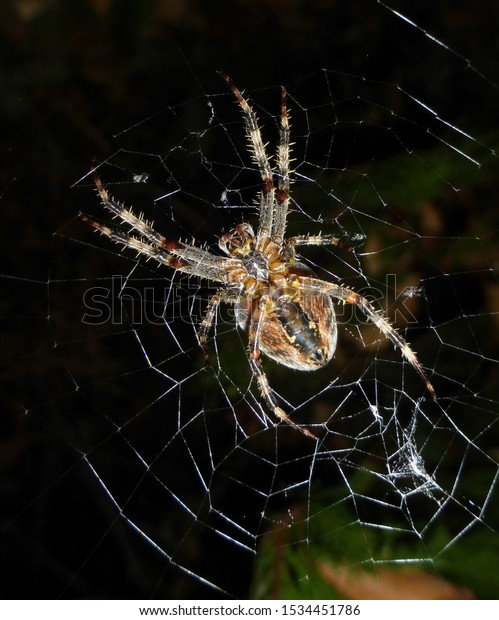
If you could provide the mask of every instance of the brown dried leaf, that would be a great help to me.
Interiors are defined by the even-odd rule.
[[[476,598],[468,588],[456,585],[440,577],[414,569],[399,570],[386,568],[371,572],[340,567],[334,567],[327,562],[320,562],[317,568],[324,579],[346,598],[360,600],[459,600]]]

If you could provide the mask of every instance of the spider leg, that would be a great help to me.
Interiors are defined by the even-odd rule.
[[[222,301],[228,303],[236,303],[240,296],[239,290],[231,289],[225,289],[221,288],[214,293],[211,297],[206,308],[204,316],[199,328],[198,333],[200,344],[202,348],[206,365],[210,365],[209,358],[209,351],[207,343],[209,333],[219,306]]]
[[[213,294],[208,303],[202,322],[198,331],[198,335],[201,347],[203,351],[205,363],[208,367],[209,363],[209,351],[207,343],[207,338],[219,305],[222,299],[222,291],[218,290],[215,294]]]
[[[404,338],[393,328],[385,317],[379,312],[374,307],[368,300],[351,289],[329,282],[323,281],[315,278],[303,277],[299,277],[304,287],[329,295],[345,303],[355,304],[368,318],[400,351],[402,355],[415,369],[424,383],[426,388],[433,398],[437,396],[432,385],[416,355]]]
[[[289,118],[286,101],[286,90],[282,87],[281,108],[281,116],[279,130],[279,143],[277,151],[277,170],[278,176],[274,224],[272,234],[273,239],[278,242],[282,242],[284,237],[290,198],[290,133]]]
[[[273,181],[273,171],[268,158],[262,138],[256,114],[248,102],[226,74],[220,73],[232,91],[244,115],[246,123],[246,131],[252,153],[253,159],[258,166],[263,184],[260,199],[259,227],[257,233],[257,250],[261,250],[262,241],[270,237],[273,228],[274,212],[274,203],[275,189]]]
[[[168,249],[160,245],[153,245],[134,235],[128,235],[119,229],[96,221],[80,213],[80,218],[102,234],[118,244],[136,251],[137,253],[155,261],[161,265],[166,265],[178,271],[221,283],[226,281],[224,262],[224,257],[216,257],[204,252],[202,259],[197,254],[203,251],[195,246],[179,244],[179,249],[174,251]]]
[[[278,418],[310,438],[317,439],[316,436],[305,428],[291,420],[281,407],[278,404],[272,391],[261,363],[261,352],[258,346],[258,333],[260,328],[261,318],[260,310],[256,310],[250,322],[248,338],[249,358],[252,371],[256,378],[262,394],[269,408],[274,414]]]
[[[129,226],[150,243],[156,245],[160,245],[168,249],[174,249],[176,242],[169,241],[154,229],[151,224],[141,216],[136,216],[133,211],[118,201],[111,195],[110,195],[100,179],[94,171],[94,182],[103,207],[116,217]]]
[[[155,230],[152,225],[143,218],[135,215],[132,210],[116,200],[107,192],[99,178],[95,177],[96,188],[104,208],[139,234],[126,234],[119,229],[108,225],[102,224],[82,214],[80,215],[81,219],[103,234],[124,247],[128,247],[147,257],[151,258],[160,264],[166,265],[182,272],[220,282],[225,282],[226,267],[234,264],[234,259],[212,255],[206,250],[191,244],[167,239]]]
[[[345,250],[352,252],[355,251],[353,247],[346,244],[339,238],[329,234],[325,235],[320,234],[318,235],[303,235],[291,237],[286,240],[286,244],[291,246],[308,245],[320,246],[331,245],[335,245]]]

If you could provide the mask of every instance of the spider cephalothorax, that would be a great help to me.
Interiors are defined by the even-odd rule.
[[[245,98],[228,77],[223,75],[243,112],[250,149],[262,180],[258,211],[259,218],[256,230],[249,223],[242,223],[220,237],[219,246],[225,256],[212,253],[194,243],[170,240],[158,233],[152,225],[112,198],[96,175],[95,181],[103,206],[131,229],[130,234],[82,216],[92,226],[116,242],[181,272],[207,279],[218,284],[218,291],[211,297],[199,331],[200,342],[207,358],[207,338],[220,302],[235,304],[237,325],[248,332],[248,359],[266,402],[277,417],[309,436],[315,437],[310,431],[292,421],[278,404],[262,366],[261,353],[281,364],[297,370],[308,371],[325,366],[333,357],[337,342],[337,328],[333,300],[355,305],[400,350],[402,355],[417,371],[431,395],[435,395],[433,387],[415,354],[405,340],[373,306],[369,301],[349,288],[318,278],[312,270],[296,258],[295,247],[302,245],[334,245],[347,248],[340,239],[332,235],[302,235],[285,238],[285,231],[290,199],[290,140],[286,93],[282,90],[279,136],[275,167],[271,166],[263,142],[255,113]]]
[[[251,318],[259,314],[258,339],[258,349],[269,357],[282,364],[298,370],[313,370],[325,365],[332,359],[336,345],[337,331],[334,308],[330,297],[302,288],[300,276],[314,276],[313,272],[305,265],[296,261],[291,243],[278,244],[268,236],[261,245],[261,249],[257,250],[257,240],[251,226],[243,223],[221,238],[220,247],[231,256],[240,258],[233,271],[229,268],[228,278],[231,285],[239,285],[245,294],[236,301],[236,319],[239,326],[247,331],[251,326]]]

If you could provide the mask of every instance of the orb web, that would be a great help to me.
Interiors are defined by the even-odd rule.
[[[300,256],[321,278],[353,288],[386,314],[415,351],[436,390],[434,400],[414,370],[373,325],[349,307],[336,304],[339,332],[336,356],[326,368],[313,373],[296,373],[267,359],[263,363],[279,403],[295,422],[307,426],[317,437],[316,441],[277,421],[265,405],[248,364],[247,335],[235,326],[233,308],[224,305],[217,313],[209,340],[210,364],[205,365],[197,334],[213,285],[153,264],[94,235],[76,217],[54,233],[48,275],[3,279],[16,294],[29,294],[34,301],[32,329],[39,323],[47,331],[27,365],[44,365],[50,381],[25,402],[24,420],[65,447],[64,458],[54,468],[38,496],[14,508],[5,528],[15,529],[25,513],[64,494],[86,514],[81,539],[70,543],[80,561],[63,578],[62,595],[82,592],[89,577],[102,574],[101,559],[117,548],[115,566],[146,596],[287,596],[291,582],[309,598],[330,592],[319,567],[375,567],[405,563],[448,572],[456,548],[497,543],[497,315],[497,271],[494,266],[495,140],[438,111],[429,98],[405,85],[324,68],[287,84],[293,144],[292,199],[287,234],[335,233],[356,249],[300,248]],[[254,223],[260,175],[248,152],[241,115],[222,82],[217,90],[204,93],[138,122],[115,137],[119,146],[95,166],[110,193],[147,218],[168,238],[194,239],[216,252],[217,237],[242,220]],[[257,113],[270,153],[278,137],[280,83],[245,92]],[[105,219],[93,190],[90,170],[74,186],[73,192],[85,192],[91,217]],[[417,25],[417,33],[464,66],[468,61]],[[55,522],[47,538],[58,535]],[[471,75],[483,77],[471,64]]]

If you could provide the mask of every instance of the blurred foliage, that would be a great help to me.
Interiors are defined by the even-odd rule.
[[[459,540],[448,546],[452,536],[443,521],[425,540],[423,549],[420,541],[406,532],[404,523],[386,523],[386,527],[380,528],[359,523],[353,516],[347,505],[332,493],[323,491],[310,506],[295,506],[279,519],[276,515],[276,525],[262,539],[256,562],[252,594],[254,598],[288,599],[383,598],[384,580],[387,574],[391,577],[397,570],[402,576],[407,573],[409,578],[397,597],[409,599],[468,598],[497,599],[497,577],[495,568],[499,551],[499,539],[483,529],[473,529],[461,535]],[[424,587],[411,581],[423,581],[426,573],[436,577]],[[372,574],[375,587],[365,588],[365,574]],[[328,576],[333,575],[337,570],[336,585]],[[435,586],[437,577],[447,579]],[[303,516],[308,513],[313,515],[304,520]],[[371,558],[366,560],[366,549]],[[416,560],[424,555],[427,560]]]

